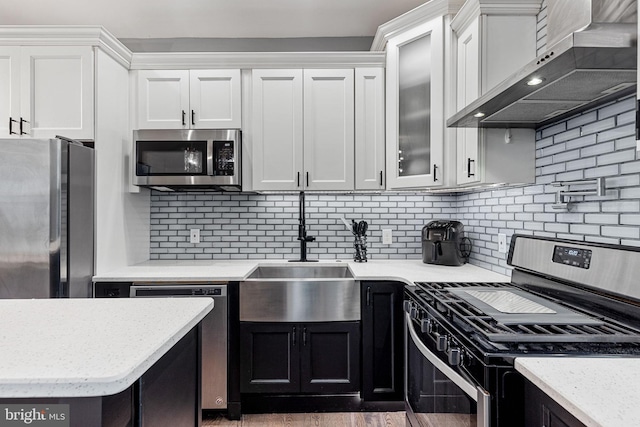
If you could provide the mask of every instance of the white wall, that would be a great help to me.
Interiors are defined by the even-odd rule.
[[[135,194],[129,193],[130,151],[132,134],[129,119],[129,71],[97,48],[96,53],[96,109],[95,113],[96,121],[95,141],[96,157],[96,274],[102,274],[114,269],[144,261],[149,258],[149,233],[150,201],[149,193],[145,191]]]

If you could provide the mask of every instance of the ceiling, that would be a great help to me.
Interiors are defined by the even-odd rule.
[[[0,25],[102,25],[118,38],[131,38],[135,39],[156,38],[275,38],[373,36],[380,25],[422,4],[425,0],[103,0],[99,1],[83,0],[2,0],[0,4]]]

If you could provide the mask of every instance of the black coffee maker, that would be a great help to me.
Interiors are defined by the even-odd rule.
[[[436,220],[428,223],[422,230],[422,254],[424,263],[451,266],[460,266],[466,263],[470,254],[470,240],[464,236],[464,228],[461,222],[448,220]]]

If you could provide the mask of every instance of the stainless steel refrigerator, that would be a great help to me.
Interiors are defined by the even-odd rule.
[[[0,139],[0,298],[30,298],[91,297],[91,283],[94,261],[94,150],[77,142],[58,137],[54,139]]]

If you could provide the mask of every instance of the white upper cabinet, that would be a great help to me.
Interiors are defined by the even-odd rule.
[[[241,84],[240,69],[230,70],[138,70],[137,86],[137,129],[230,129],[241,128]]]
[[[50,138],[59,135],[77,139],[94,139],[94,71],[93,48],[89,46],[78,47],[74,46],[46,46],[40,47],[30,46],[28,47],[0,47],[0,138],[28,137],[33,138]]]
[[[18,128],[20,116],[20,47],[0,47],[0,138],[19,137],[19,132]]]
[[[385,149],[384,118],[385,110],[384,87],[384,68],[356,68],[355,73],[355,190],[380,190],[385,188]]]
[[[434,187],[443,185],[443,169],[445,136],[444,125],[444,88],[445,84],[444,71],[444,17],[437,17],[404,31],[388,40],[387,44],[386,115],[387,173],[387,189]]]
[[[241,129],[241,83],[240,70],[190,70],[190,86],[191,122],[192,128],[207,129],[219,128],[226,129]]]
[[[252,144],[253,190],[354,190],[354,78],[352,69],[329,70],[271,69],[257,69],[252,71]]]
[[[252,71],[252,133],[253,137],[252,146],[253,190],[302,190],[303,154],[303,81],[302,70],[282,70],[260,69]]]
[[[451,89],[455,91],[455,111],[461,110],[536,57],[536,32],[537,14],[540,9],[540,1],[500,2],[493,0],[468,0],[451,22],[455,42],[454,67],[456,76]],[[529,131],[488,131],[476,128],[456,128],[456,181],[458,185],[512,182],[530,182],[533,176],[533,142]],[[502,166],[495,160],[496,156],[502,161],[513,162],[516,158],[521,167],[512,169],[507,165]]]
[[[309,190],[354,190],[354,72],[351,68],[340,70],[304,70],[304,187]]]

